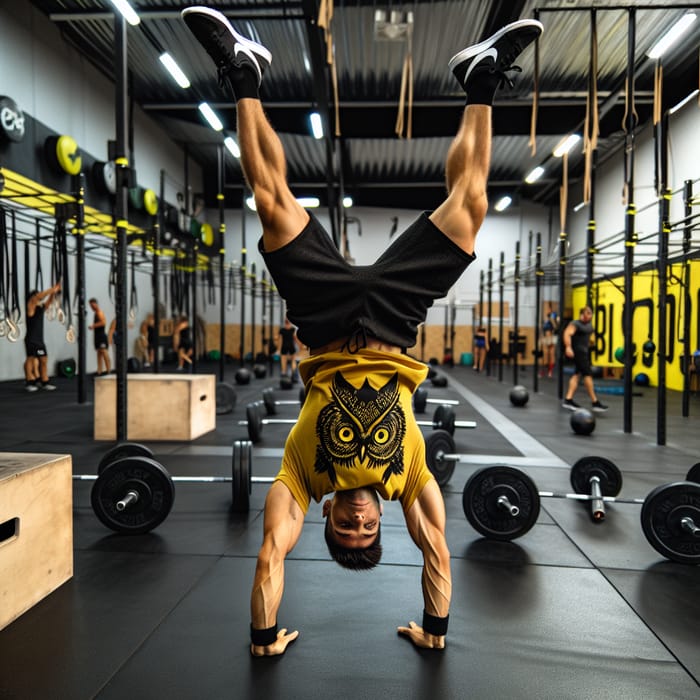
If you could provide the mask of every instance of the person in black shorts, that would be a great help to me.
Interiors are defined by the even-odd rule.
[[[474,356],[474,370],[478,372],[483,370],[485,366],[487,355],[489,351],[489,345],[486,328],[481,324],[477,329],[474,336],[474,347],[475,351]]]
[[[591,308],[587,306],[580,310],[579,318],[570,322],[564,331],[563,340],[565,356],[574,360],[575,370],[569,381],[568,388],[562,406],[570,410],[575,410],[581,406],[572,399],[579,385],[579,378],[582,378],[584,386],[592,402],[592,411],[601,412],[607,411],[609,407],[599,402],[594,389],[590,359],[590,341],[593,330],[592,322],[593,313]]]
[[[93,323],[88,328],[94,332],[94,346],[97,356],[97,376],[108,375],[111,369],[111,362],[109,348],[109,341],[107,333],[107,327],[106,316],[99,306],[98,302],[96,298],[90,298],[89,304],[94,313]]]
[[[288,187],[283,146],[266,118],[259,95],[261,78],[273,59],[268,49],[238,33],[221,12],[205,7],[194,7],[183,10],[184,21],[216,64],[220,84],[228,89],[236,104],[241,163],[247,183],[253,193],[263,233],[257,246],[286,305],[289,321],[297,327],[298,341],[308,347],[311,355],[298,366],[306,394],[298,419],[285,444],[280,471],[266,495],[263,532],[251,594],[251,653],[256,656],[282,654],[299,633],[276,626],[284,585],[284,561],[299,539],[311,498],[319,503],[327,493],[333,496],[323,502],[324,534],[330,554],[340,565],[354,570],[373,568],[381,558],[381,498],[400,500],[408,532],[423,554],[422,587],[424,608],[422,622],[396,628],[419,648],[444,649],[451,595],[450,557],[445,537],[445,508],[440,489],[425,463],[425,444],[411,407],[412,393],[427,376],[427,367],[404,352],[416,343],[418,326],[435,300],[444,297],[474,259],[475,238],[488,209],[486,193],[491,149],[492,101],[519,54],[540,35],[543,25],[531,19],[512,23],[481,43],[458,52],[448,64],[467,96],[464,114],[446,159],[446,198],[434,211],[422,213],[370,266],[354,267],[346,261],[314,215],[301,207]]]
[[[277,352],[280,357],[281,376],[287,375],[289,364],[290,377],[294,378],[296,370],[296,363],[298,348],[296,342],[296,330],[287,317],[285,317],[284,326],[279,329],[278,337]]]
[[[176,351],[178,356],[176,371],[184,371],[186,364],[192,366],[193,342],[191,330],[187,316],[181,315],[175,325],[173,333],[173,347]]]
[[[55,385],[50,383],[48,373],[48,357],[43,335],[45,308],[51,304],[55,296],[60,290],[60,282],[49,289],[42,291],[32,290],[28,295],[26,308],[27,328],[25,339],[26,359],[24,364],[25,382],[25,391],[34,392],[40,389],[52,391],[56,389]]]

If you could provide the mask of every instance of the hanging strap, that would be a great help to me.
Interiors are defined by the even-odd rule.
[[[35,278],[34,290],[43,290],[44,286],[43,271],[41,261],[41,233],[40,220],[36,218],[35,227],[36,259]]]
[[[138,297],[135,276],[136,278],[136,271],[135,252],[131,250],[131,277],[130,298],[130,302],[128,314],[130,320],[135,320],[138,309]]]
[[[598,50],[596,11],[592,9],[591,18],[590,53],[588,83],[583,147],[585,160],[584,165],[583,200],[586,204],[590,202],[592,190],[592,170],[593,152],[597,149],[599,130],[598,90],[597,88]]]
[[[531,116],[531,125],[529,143],[531,150],[531,156],[535,157],[537,148],[536,141],[536,137],[539,97],[540,59],[540,46],[539,37],[535,40],[534,55],[533,98]],[[538,19],[538,12],[535,12],[535,19]]]

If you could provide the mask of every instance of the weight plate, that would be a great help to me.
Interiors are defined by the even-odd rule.
[[[444,430],[436,429],[429,433],[425,438],[426,458],[426,462],[429,469],[435,478],[439,486],[445,486],[449,481],[454,471],[456,462],[451,460],[445,460],[441,459],[441,454],[453,454],[455,451],[455,444],[451,434]]]
[[[259,413],[258,408],[255,402],[247,404],[246,409],[246,419],[248,435],[251,442],[256,444],[260,441],[263,426],[262,417]]]
[[[574,491],[579,494],[591,494],[591,487],[590,480],[596,475],[600,480],[600,488],[603,495],[613,497],[618,495],[622,487],[622,475],[619,469],[613,462],[606,458],[598,456],[587,456],[581,458],[572,466],[570,474],[570,482]]]
[[[226,382],[217,382],[216,387],[216,414],[221,415],[231,413],[235,408],[237,397],[236,391],[232,385]]]
[[[540,511],[540,501],[537,489],[533,481],[523,472],[518,469],[502,465],[479,469],[468,479],[463,492],[463,509],[467,519],[474,529],[485,537],[496,540],[510,540],[518,538],[528,532],[536,522]],[[515,516],[503,505],[499,504],[499,499],[503,495],[511,504],[519,508],[519,513]]]
[[[433,417],[433,425],[435,429],[441,429],[447,431],[450,435],[454,435],[455,429],[455,413],[451,406],[442,404],[436,408]]]
[[[124,442],[117,445],[106,452],[100,461],[97,468],[97,475],[101,474],[108,465],[116,461],[129,457],[142,457],[153,458],[153,454],[151,450],[143,444],[132,442]]]
[[[266,413],[268,416],[277,414],[274,394],[274,390],[270,387],[267,388],[262,391],[262,398]]]
[[[148,532],[155,528],[168,516],[174,501],[174,484],[168,472],[155,460],[141,456],[132,456],[114,461],[105,467],[93,486],[91,494],[91,503],[96,516],[106,527],[124,534],[140,534]],[[137,495],[136,500],[119,511],[117,504],[131,492]]]
[[[415,413],[424,413],[426,408],[428,395],[428,390],[422,387],[418,387],[415,391],[413,397],[413,405]]]
[[[232,468],[232,509],[236,512],[248,512],[249,508],[249,497],[251,490],[251,477],[250,470],[252,458],[252,442],[236,440],[233,445]]]
[[[676,482],[657,487],[647,496],[641,510],[641,523],[644,534],[651,546],[668,559],[685,564],[700,564],[700,537],[694,536],[690,530],[691,522],[695,528],[700,528],[700,484],[688,482]],[[688,525],[683,525],[683,520],[687,519]]]
[[[700,484],[700,461],[690,468],[687,475],[686,480],[687,481]]]

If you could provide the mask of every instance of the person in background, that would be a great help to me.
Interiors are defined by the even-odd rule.
[[[181,315],[175,324],[173,334],[173,347],[177,353],[177,371],[184,371],[186,364],[192,366],[193,344],[192,334],[188,319],[186,315]]]
[[[109,341],[107,335],[107,324],[105,314],[101,309],[96,298],[90,298],[89,304],[94,313],[93,323],[88,328],[94,332],[94,346],[97,356],[97,376],[101,376],[109,374],[111,367],[111,362],[109,350]]]
[[[479,325],[474,335],[474,370],[478,372],[482,371],[484,369],[486,360],[490,346],[487,336],[486,328],[482,325]]]
[[[546,366],[547,377],[552,378],[556,359],[557,334],[559,326],[557,313],[550,309],[543,323],[543,335],[540,342],[542,353],[542,362],[543,366],[542,377],[544,374],[544,369]]]
[[[51,391],[55,390],[56,386],[50,383],[48,372],[48,357],[43,335],[45,309],[51,304],[56,294],[60,292],[60,282],[48,289],[43,291],[32,290],[28,295],[26,308],[27,328],[25,339],[26,360],[24,364],[25,382],[25,390],[29,392],[35,392],[41,389]]]
[[[279,330],[277,340],[277,346],[276,350],[280,357],[281,376],[285,376],[290,370],[290,379],[295,377],[298,346],[297,347],[296,329],[285,315],[284,325]]]

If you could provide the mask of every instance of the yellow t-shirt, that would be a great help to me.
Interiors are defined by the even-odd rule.
[[[306,392],[306,397],[297,422],[287,438],[281,468],[276,478],[286,485],[303,511],[307,513],[311,497],[317,502],[330,492],[363,487],[372,487],[386,500],[399,500],[406,512],[432,476],[425,463],[425,442],[412,410],[412,393],[428,374],[425,365],[407,356],[365,348],[355,353],[336,351],[310,357],[298,366]]]

